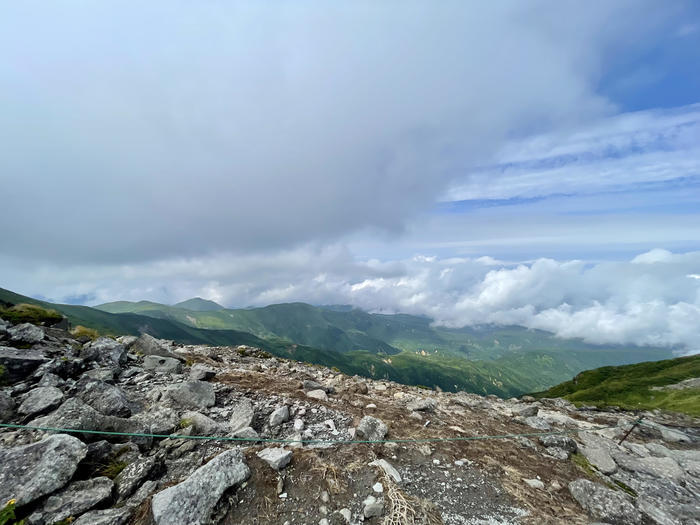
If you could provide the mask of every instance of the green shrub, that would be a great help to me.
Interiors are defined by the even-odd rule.
[[[0,365],[0,385],[3,385],[5,381],[5,377],[6,371],[5,367],[2,365]]]
[[[80,325],[78,325],[72,329],[71,332],[72,335],[77,338],[84,337],[82,336],[88,337],[92,340],[97,339],[100,335],[96,330]]]
[[[6,504],[0,511],[0,525],[25,525],[25,520],[16,521],[15,511],[16,505],[16,500],[11,498]]]
[[[37,305],[23,303],[8,307],[0,307],[0,317],[14,324],[25,323],[39,324],[49,326],[53,325],[61,321],[64,317],[58,312],[51,309],[46,309]]]
[[[184,418],[186,419],[181,419],[179,423],[179,428],[182,429],[189,427],[194,425],[194,421],[192,419],[188,419]]]

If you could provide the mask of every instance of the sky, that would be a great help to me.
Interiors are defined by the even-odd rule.
[[[54,301],[94,305],[113,300],[152,300],[171,304],[198,295],[235,308],[293,301],[317,304],[351,304],[367,310],[428,315],[441,325],[515,324],[594,342],[664,345],[691,353],[700,347],[700,205],[700,6],[692,0],[591,2],[559,1],[430,2],[422,1],[292,2],[82,1],[28,2],[4,3],[0,20],[0,188],[3,216],[0,250],[0,287]]]

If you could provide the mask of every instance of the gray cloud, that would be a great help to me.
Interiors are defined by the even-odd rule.
[[[367,227],[397,232],[418,211],[427,209],[450,183],[474,165],[486,161],[507,136],[576,122],[611,111],[612,105],[594,92],[611,48],[623,53],[624,45],[640,45],[669,18],[668,10],[654,2],[608,2],[585,5],[575,2],[424,3],[420,2],[287,3],[171,2],[23,2],[5,6],[0,24],[0,159],[4,212],[22,226],[5,232],[4,249],[10,255],[50,261],[116,263],[254,250],[287,249],[311,241],[325,241]]]

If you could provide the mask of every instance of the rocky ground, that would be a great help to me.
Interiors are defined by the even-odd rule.
[[[325,368],[274,358],[255,348],[184,346],[144,336],[77,340],[63,330],[24,324],[15,326],[0,320],[0,364],[4,369],[0,394],[0,422],[35,427],[159,435],[163,437],[54,432],[9,428],[0,429],[0,507],[13,498],[17,516],[30,524],[120,525],[126,523],[168,525],[208,523],[233,524],[508,524],[588,523],[676,525],[700,523],[700,421],[676,415],[649,413],[621,446],[617,442],[641,414],[578,408],[563,400],[501,399],[464,393],[441,393],[388,382],[347,376]],[[554,431],[570,434],[481,440],[425,441],[420,440],[513,434],[534,434]],[[351,440],[417,440],[405,442],[338,444]],[[245,439],[249,441],[195,439],[204,436]],[[256,440],[285,439],[281,444]]]

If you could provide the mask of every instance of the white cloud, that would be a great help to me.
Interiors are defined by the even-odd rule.
[[[593,343],[658,345],[678,348],[682,351],[700,352],[700,281],[687,278],[700,272],[700,252],[674,253],[663,250],[652,250],[626,262],[559,261],[545,258],[525,263],[506,263],[490,258],[443,258],[421,256],[399,261],[358,261],[340,245],[326,248],[307,247],[262,258],[258,255],[240,256],[232,255],[147,263],[138,267],[128,266],[65,269],[44,267],[22,275],[20,271],[10,277],[28,284],[17,291],[51,290],[54,298],[89,293],[91,304],[120,299],[148,299],[173,303],[194,296],[210,298],[228,305],[244,306],[296,301],[318,304],[352,304],[367,310],[387,313],[400,312],[430,316],[439,324],[452,327],[490,323],[522,326],[550,331],[562,337],[577,337]]]

